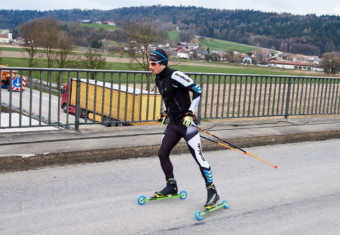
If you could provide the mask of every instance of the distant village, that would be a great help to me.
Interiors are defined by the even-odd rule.
[[[169,51],[171,56],[191,60],[207,60],[208,57],[210,61],[215,61],[225,63],[237,63],[247,65],[253,65],[269,67],[275,68],[292,69],[304,70],[313,71],[323,71],[323,68],[318,67],[322,59],[317,56],[292,55],[285,53],[280,52],[267,49],[254,50],[251,54],[249,53],[241,53],[237,51],[231,51],[232,55],[222,51],[210,51],[206,49],[203,49],[197,44],[183,42],[178,45],[173,47],[172,48],[169,44],[153,46],[150,46],[151,49],[159,47],[164,48]]]
[[[150,50],[157,48],[162,48],[168,51],[170,56],[190,60],[203,60],[214,61],[224,63],[237,63],[247,65],[255,65],[275,68],[292,69],[314,71],[318,71],[322,72],[323,68],[318,67],[322,59],[317,56],[293,55],[282,52],[266,49],[255,50],[250,53],[241,53],[237,51],[233,51],[228,53],[223,51],[210,51],[209,48],[202,48],[199,44],[193,43],[182,42],[174,46],[168,43],[159,45],[149,45]],[[11,44],[16,44],[20,45],[22,43],[20,38],[13,39],[10,30],[6,30],[0,29],[0,43]],[[90,20],[82,20],[81,24],[98,24],[115,25],[115,23],[111,21],[98,21],[94,22]]]

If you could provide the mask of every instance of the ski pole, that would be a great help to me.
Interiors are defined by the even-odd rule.
[[[223,139],[218,137],[213,134],[208,132],[208,131],[205,130],[200,128],[197,126],[193,124],[193,128],[194,127],[199,130],[219,140],[225,143],[226,143],[234,148],[239,150],[243,152],[242,153],[246,154],[246,151],[234,145],[227,141],[223,140]]]
[[[226,145],[214,140],[212,140],[203,136],[201,136],[201,137],[210,141],[218,144],[222,146],[236,151],[242,153],[246,155],[249,155],[275,168],[279,168],[278,167],[277,165],[274,165],[254,155],[226,141],[206,131],[196,126],[193,126],[196,128],[201,131],[214,137],[223,142],[224,142],[231,146],[228,146]]]

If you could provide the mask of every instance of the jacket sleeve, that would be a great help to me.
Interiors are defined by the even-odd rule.
[[[200,100],[202,92],[202,90],[190,77],[179,71],[175,71],[172,75],[171,77],[173,85],[174,86],[179,86],[188,90],[192,92],[193,94],[191,105],[190,104],[189,110],[195,113],[195,112]]]

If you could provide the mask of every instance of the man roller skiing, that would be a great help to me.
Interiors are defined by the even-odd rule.
[[[166,53],[163,49],[156,49],[150,53],[149,62],[149,68],[154,76],[156,74],[156,84],[165,104],[164,112],[161,116],[160,120],[161,124],[165,124],[165,120],[169,118],[169,122],[165,130],[160,148],[158,154],[160,160],[161,166],[166,178],[166,187],[160,191],[155,193],[155,197],[163,197],[167,195],[174,195],[178,193],[177,184],[173,172],[173,166],[169,157],[171,151],[180,140],[183,137],[188,145],[190,151],[199,166],[202,175],[205,181],[207,190],[207,200],[204,206],[207,209],[214,207],[219,199],[213,180],[211,167],[204,157],[202,151],[200,137],[198,131],[192,124],[196,124],[194,113],[199,103],[202,91],[200,87],[189,77],[183,73],[172,69],[168,67],[168,57]],[[190,98],[189,92],[193,93],[192,102]]]

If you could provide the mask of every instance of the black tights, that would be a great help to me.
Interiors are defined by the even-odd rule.
[[[175,122],[170,121],[164,133],[161,146],[159,150],[158,155],[160,160],[161,166],[165,175],[166,179],[174,178],[173,170],[173,166],[170,160],[170,154],[171,150],[175,147],[182,137],[186,140],[190,151],[195,160],[199,166],[202,175],[207,185],[208,184],[212,183],[212,176],[211,169],[208,162],[205,159],[202,152],[202,148],[198,131],[195,127],[190,126],[187,128],[182,124],[182,120],[179,120]]]

